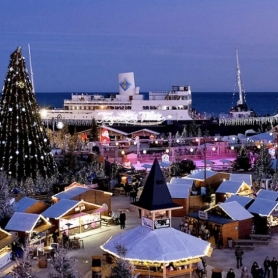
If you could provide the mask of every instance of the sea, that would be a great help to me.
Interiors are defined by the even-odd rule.
[[[198,112],[202,114],[205,113],[209,116],[213,116],[217,117],[218,115],[223,113],[226,114],[230,112],[231,107],[235,106],[238,99],[238,94],[230,92],[221,93],[219,92],[192,92],[192,107]],[[249,109],[253,109],[257,116],[269,116],[277,114],[278,108],[278,92],[246,92],[246,96],[245,98]],[[65,99],[71,99],[71,93],[58,93],[36,92],[36,99],[40,107],[62,108]],[[117,93],[110,93],[96,92],[87,94],[100,94],[106,96],[112,95]],[[144,99],[148,99],[148,93],[141,93],[144,94]]]

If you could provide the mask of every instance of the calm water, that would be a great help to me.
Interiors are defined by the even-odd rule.
[[[233,93],[215,93],[192,92],[192,107],[196,109],[200,113],[214,114],[216,116],[221,113],[228,113],[231,107],[235,105],[238,98],[236,94],[233,98]],[[276,113],[278,106],[277,107],[278,92],[272,93],[246,93],[246,97],[247,103],[250,109],[252,108],[257,114],[262,116],[267,115],[273,115]],[[43,107],[48,106],[59,108],[63,106],[64,99],[71,99],[71,93],[36,93],[36,98],[39,105]],[[97,93],[109,96],[114,93]],[[147,98],[147,93],[145,93],[145,98]]]

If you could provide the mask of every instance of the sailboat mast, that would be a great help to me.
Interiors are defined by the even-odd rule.
[[[243,92],[242,88],[241,75],[239,62],[238,53],[237,49],[236,48],[236,53],[237,69],[237,79],[239,94],[239,99],[237,104],[239,104],[237,105],[243,104]]]
[[[29,56],[30,71],[31,83],[32,83],[33,91],[34,92],[35,92],[34,81],[33,77],[32,62],[31,55],[30,44],[28,44]]]

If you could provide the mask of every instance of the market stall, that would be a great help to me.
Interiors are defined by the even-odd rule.
[[[157,159],[155,159],[151,170],[148,176],[143,190],[139,200],[131,204],[141,211],[141,226],[132,229],[114,236],[102,245],[101,249],[112,256],[119,257],[123,257],[135,266],[134,274],[140,274],[140,277],[176,277],[188,274],[191,276],[194,269],[194,264],[201,260],[201,257],[210,255],[212,251],[210,247],[210,243],[201,239],[182,232],[171,227],[171,223],[172,211],[183,207],[173,202]],[[173,268],[168,274],[168,265],[173,264]],[[122,245],[125,250],[123,255],[120,251]]]
[[[43,212],[43,216],[49,218],[51,223],[55,224],[56,228],[60,235],[65,232],[67,236],[76,235],[89,230],[94,229],[101,227],[101,213],[107,211],[108,207],[104,205],[102,206],[97,205],[87,202],[83,201],[79,201],[64,199],[62,199],[56,203]]]
[[[5,266],[10,262],[11,262],[12,256],[12,243],[17,239],[14,233],[10,233],[0,228],[0,268],[4,267]]]
[[[188,214],[189,221],[191,222],[194,230],[190,232],[199,237],[205,237],[205,231],[208,230],[208,233],[212,236],[211,238],[214,242],[219,248],[228,246],[228,238],[236,239],[245,238],[249,236],[252,231],[253,215],[238,203],[236,201],[232,202],[218,204],[210,208],[203,212],[201,211],[193,213]]]
[[[38,214],[25,213],[15,212],[7,224],[4,230],[16,232],[19,242],[25,246],[29,246],[34,250],[42,250],[47,244],[47,234],[49,233],[49,229],[51,229],[53,225],[44,217],[42,215]]]

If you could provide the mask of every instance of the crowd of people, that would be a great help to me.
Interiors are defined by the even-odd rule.
[[[255,260],[252,265],[249,272],[248,267],[244,266],[242,269],[240,278],[272,278],[277,278],[277,274],[278,262],[275,256],[274,258],[273,256],[272,261],[267,255],[262,265],[258,264]],[[238,268],[242,267],[243,265],[243,261],[242,263],[244,253],[242,249],[238,247],[235,252],[237,267]],[[235,274],[232,268],[227,272],[226,278],[235,278]],[[271,273],[272,273],[272,277],[271,277]]]
[[[208,241],[212,237],[213,237],[215,242],[215,246],[220,249],[223,247],[223,240],[221,232],[219,227],[216,225],[213,226],[208,223],[197,221],[192,220],[194,219],[190,219],[186,216],[182,218],[180,225],[180,230],[184,232],[203,239],[204,240]]]

